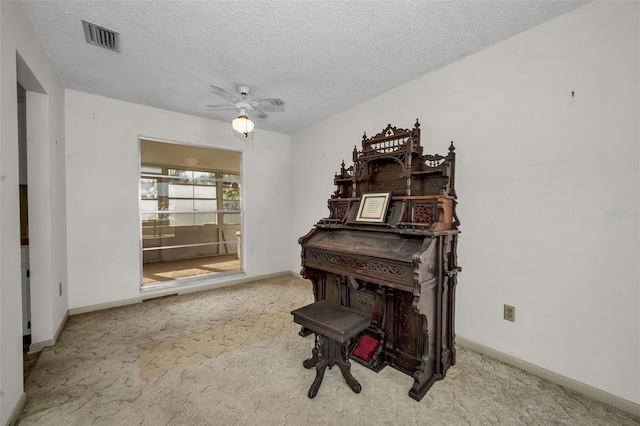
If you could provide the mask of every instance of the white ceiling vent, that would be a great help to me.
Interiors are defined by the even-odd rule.
[[[93,44],[119,53],[119,33],[116,32],[86,21],[82,20],[85,36],[87,43]]]

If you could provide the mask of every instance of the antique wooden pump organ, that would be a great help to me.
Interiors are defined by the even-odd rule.
[[[337,189],[328,201],[330,216],[319,221],[309,233],[299,239],[302,249],[302,275],[312,281],[315,301],[329,300],[371,314],[372,320],[367,330],[354,338],[349,350],[351,358],[378,372],[388,365],[414,377],[414,383],[408,394],[413,398],[420,401],[434,382],[444,377],[448,368],[456,362],[454,322],[456,281],[459,270],[456,253],[459,220],[456,215],[455,172],[455,154],[452,142],[447,155],[425,155],[420,144],[420,125],[417,121],[413,130],[398,129],[389,125],[380,133],[370,138],[363,136],[362,149],[353,151],[353,165],[346,168],[344,162],[334,181]]]

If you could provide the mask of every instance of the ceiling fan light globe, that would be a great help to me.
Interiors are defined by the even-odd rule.
[[[254,123],[245,115],[241,115],[232,121],[232,125],[233,129],[239,132],[244,134],[246,136],[254,130]]]

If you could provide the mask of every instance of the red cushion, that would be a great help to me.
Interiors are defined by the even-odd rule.
[[[358,358],[366,362],[370,362],[372,360],[373,356],[377,349],[380,344],[378,340],[366,334],[364,334],[354,350],[353,350],[352,354]]]

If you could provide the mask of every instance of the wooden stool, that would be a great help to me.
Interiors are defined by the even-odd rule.
[[[314,366],[316,367],[316,377],[309,390],[308,394],[309,398],[314,398],[320,386],[327,366],[331,369],[334,365],[338,365],[344,378],[353,391],[358,394],[361,390],[361,384],[350,374],[350,363],[348,359],[348,343],[351,337],[364,330],[369,326],[372,316],[368,314],[328,301],[322,300],[295,310],[291,312],[294,318],[294,322],[299,324],[315,333],[315,346],[312,351],[312,357],[303,362],[303,366],[308,369]]]

